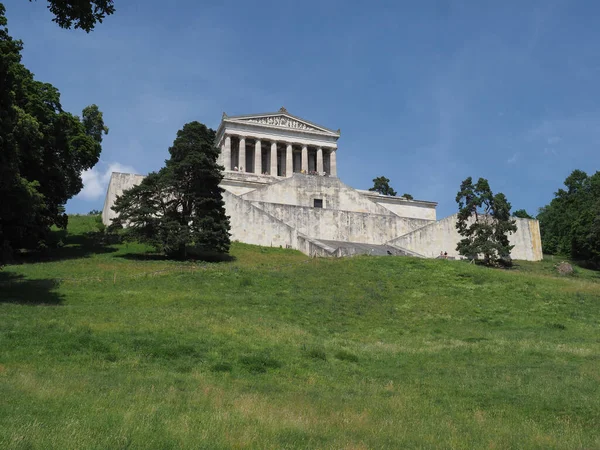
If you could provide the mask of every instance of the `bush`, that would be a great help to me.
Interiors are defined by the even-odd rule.
[[[96,220],[95,218],[96,226],[97,228],[100,233],[104,233],[106,230],[106,225],[103,223],[101,215],[97,215]]]

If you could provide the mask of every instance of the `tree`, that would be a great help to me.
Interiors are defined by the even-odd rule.
[[[526,219],[534,219],[534,217],[528,214],[526,210],[524,209],[521,209],[514,211],[513,216],[514,217]]]
[[[229,233],[229,220],[225,213],[222,195],[223,190],[219,185],[223,177],[222,173],[223,167],[217,164],[218,150],[214,145],[215,131],[198,122],[190,122],[178,131],[176,140],[169,149],[170,157],[160,171],[149,174],[140,184],[125,192],[116,201],[113,209],[118,215],[111,225],[111,229],[125,228],[125,237],[150,244],[171,257],[186,258],[189,248],[193,247],[206,252],[228,253],[230,244]]]
[[[369,188],[369,191],[374,191],[384,195],[392,196],[396,196],[397,192],[389,185],[390,180],[383,176],[373,179],[374,186],[371,188]]]
[[[412,200],[414,199],[412,195],[407,193],[405,193],[401,196],[407,199],[408,200]]]
[[[510,264],[510,252],[514,246],[509,244],[508,235],[516,231],[515,221],[510,216],[510,204],[502,192],[494,195],[487,180],[482,178],[474,185],[470,176],[461,183],[460,190],[457,194],[456,198],[459,208],[456,227],[463,239],[458,242],[457,249],[460,254],[470,259],[477,259],[481,255],[486,265],[493,265],[499,263]]]
[[[73,27],[76,29],[80,28],[89,33],[95,26],[97,22],[101,24],[105,17],[114,13],[115,9],[113,0],[48,0],[48,10],[55,16],[53,20],[62,28],[69,29]]]
[[[0,108],[0,216],[0,258],[8,259],[13,250],[23,248],[33,248],[44,245],[51,226],[66,227],[67,217],[64,213],[64,204],[82,189],[81,172],[94,166],[98,160],[101,150],[102,134],[109,130],[104,126],[102,114],[95,105],[85,108],[81,119],[63,110],[60,103],[60,94],[54,86],[35,80],[33,74],[21,64],[22,42],[12,39],[8,33],[4,7],[0,4]]]
[[[600,262],[600,236],[598,227],[600,223],[600,171],[591,176],[580,170],[575,170],[564,181],[565,189],[559,189],[555,194],[555,198],[547,205],[541,208],[538,214],[543,248],[546,253],[563,255],[575,259],[596,262]]]

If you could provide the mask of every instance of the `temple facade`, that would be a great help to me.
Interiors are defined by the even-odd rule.
[[[253,244],[297,249],[311,256],[344,256],[356,254],[389,255],[407,255],[421,257],[437,257],[441,250],[457,258],[456,245],[460,239],[455,227],[456,215],[437,221],[436,202],[381,195],[370,191],[358,190],[346,185],[339,179],[337,170],[339,129],[334,131],[290,114],[284,107],[277,112],[237,116],[229,116],[224,113],[216,135],[216,144],[220,151],[219,162],[224,168],[224,177],[221,184],[227,214],[230,218],[232,240]],[[517,218],[518,231],[509,237],[514,246],[512,253],[514,259],[541,260],[542,252],[538,221]],[[144,175],[113,173],[109,184],[102,217],[107,226],[115,215],[111,208],[119,194],[141,182]]]
[[[217,144],[221,149],[220,164],[224,166],[226,172],[231,171],[283,177],[290,177],[295,173],[308,173],[324,175],[337,176],[336,152],[341,130],[333,131],[290,115],[284,107],[276,113],[271,113],[228,117],[224,112],[221,124],[217,131]]]

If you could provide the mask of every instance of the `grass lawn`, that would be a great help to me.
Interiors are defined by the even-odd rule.
[[[310,260],[299,252],[234,243],[231,262],[171,262],[146,254],[147,248],[134,244],[103,245],[87,231],[95,231],[94,217],[72,217],[66,245],[50,258],[36,256],[0,271],[0,448],[73,449],[163,448],[332,448],[336,449],[399,448],[600,448],[600,273],[577,268],[574,276],[560,278],[552,268],[556,262],[524,263],[509,271],[487,269],[462,262],[395,257],[364,257]]]

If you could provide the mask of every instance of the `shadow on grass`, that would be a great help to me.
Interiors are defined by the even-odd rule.
[[[60,231],[53,231],[49,240],[51,243],[48,249],[24,252],[17,255],[11,264],[24,264],[42,262],[57,261],[83,258],[95,254],[104,254],[116,252],[116,248],[110,246],[121,242],[121,237],[114,235],[109,235],[97,232],[91,232],[71,235],[62,230]],[[61,246],[56,244],[60,242],[64,244]]]
[[[577,260],[571,262],[581,268],[597,272],[600,272],[600,262],[589,261],[581,260],[583,261]]]
[[[116,255],[115,257],[129,260],[144,261],[178,261],[195,262],[193,261],[216,263],[221,263],[232,262],[236,260],[235,256],[229,254],[209,253],[204,253],[192,254],[185,260],[176,259],[159,253],[130,253],[126,254]]]
[[[23,275],[6,272],[0,272],[0,303],[9,303],[27,305],[58,305],[62,303],[62,296],[56,290],[59,284],[57,280],[49,279],[27,279]]]

